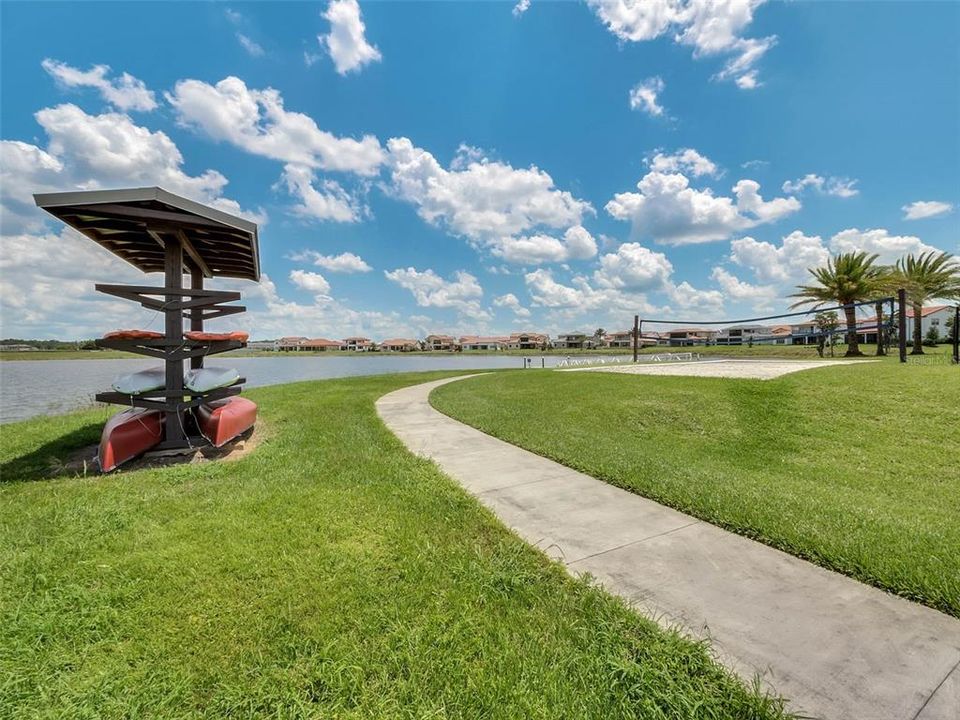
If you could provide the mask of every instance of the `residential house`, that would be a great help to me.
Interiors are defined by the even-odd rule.
[[[395,338],[393,339],[386,339],[379,343],[380,351],[395,352],[408,352],[420,350],[420,343],[415,339]]]
[[[280,340],[265,340],[263,341],[249,341],[247,344],[247,348],[252,350],[275,351],[279,350]]]
[[[603,338],[603,346],[611,348],[628,349],[632,349],[633,345],[633,330],[627,330],[610,333]],[[654,346],[658,344],[659,338],[659,333],[641,333],[638,342],[638,346],[643,347]]]
[[[663,340],[665,335],[666,344],[673,346],[689,346],[714,344],[718,335],[718,331],[705,328],[700,328],[692,327],[690,328],[677,328],[661,334],[661,340]]]
[[[793,344],[791,325],[775,325],[770,330],[770,336],[772,339],[772,343],[776,345],[789,345]]]
[[[359,352],[376,350],[376,345],[369,338],[361,337],[347,337],[349,338],[344,338],[341,344],[341,349],[347,351]]]
[[[309,339],[301,336],[294,336],[292,337],[282,337],[278,342],[278,350],[285,352],[294,351],[303,351],[303,344]]]
[[[931,328],[936,328],[941,339],[946,342],[950,332],[947,321],[955,315],[955,306],[949,305],[936,305],[922,308],[920,319],[921,334],[924,339]],[[873,344],[877,342],[877,319],[874,315],[858,321],[858,342]],[[913,307],[908,307],[906,311],[906,333],[908,344],[912,341],[915,322]],[[893,328],[891,336],[895,338],[899,321],[896,315],[893,319]],[[889,316],[885,314],[882,323],[890,322]]]
[[[771,328],[765,325],[749,324],[728,327],[718,332],[716,336],[716,344],[721,345],[742,345],[747,344],[760,338],[765,338],[770,334]]]
[[[460,338],[460,346],[463,351],[480,350],[502,350],[508,345],[510,338],[501,336],[464,336]]]
[[[796,345],[803,345],[818,344],[820,332],[815,321],[806,321],[806,322],[794,323],[790,325],[791,344]]]
[[[309,339],[302,343],[301,349],[305,351],[317,352],[338,351],[342,349],[342,343],[338,341],[321,338]]]
[[[458,347],[458,343],[454,337],[446,335],[431,334],[427,336],[424,342],[425,349],[433,351],[439,351],[450,352],[455,351]]]
[[[544,334],[528,332],[526,333],[515,333],[511,334],[507,344],[508,349],[531,350],[541,350],[546,348],[549,343],[549,336]]]
[[[559,334],[553,344],[554,348],[561,349],[583,349],[593,347],[593,336],[589,336],[584,333],[574,332],[573,333]]]

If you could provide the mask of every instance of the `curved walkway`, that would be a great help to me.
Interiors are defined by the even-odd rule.
[[[474,376],[462,376],[405,388],[385,395],[376,404],[380,417],[411,451],[433,460],[528,542],[567,565],[571,573],[589,573],[609,589],[665,625],[681,627],[696,637],[710,637],[721,661],[749,681],[759,672],[768,687],[789,699],[792,712],[835,720],[956,720],[960,715],[960,620],[865,585],[612,486],[490,436],[439,413],[430,406],[427,396],[436,386]]]

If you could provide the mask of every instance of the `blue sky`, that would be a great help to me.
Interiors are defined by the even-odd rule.
[[[262,284],[237,283],[252,313],[232,320],[260,336],[369,337],[625,328],[633,316],[713,319],[777,310],[808,267],[835,251],[865,249],[890,262],[905,252],[960,248],[960,5],[953,3],[780,3],[665,0],[647,2],[413,3],[323,3],[3,3],[0,123],[3,143],[3,337],[83,337],[124,325],[159,324],[156,316],[93,293],[93,281],[143,279],[88,241],[76,237],[29,207],[30,192],[155,184],[261,221]],[[47,259],[60,256],[68,261],[52,271]]]

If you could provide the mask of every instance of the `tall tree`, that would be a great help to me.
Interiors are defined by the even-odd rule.
[[[859,348],[856,324],[856,303],[872,299],[876,296],[878,279],[882,273],[882,269],[875,265],[877,254],[869,255],[863,251],[855,253],[841,253],[829,259],[825,267],[812,268],[808,270],[817,283],[813,285],[797,285],[798,292],[790,296],[802,298],[791,307],[795,308],[805,304],[814,303],[814,309],[834,302],[843,307],[847,329],[848,348],[845,357],[860,356],[864,355]]]
[[[907,292],[913,311],[913,346],[911,354],[924,354],[923,347],[922,317],[923,305],[935,298],[960,298],[960,266],[949,253],[943,252],[929,251],[916,256],[911,253],[897,262],[895,278]]]

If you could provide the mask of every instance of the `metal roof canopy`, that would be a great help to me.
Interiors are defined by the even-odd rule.
[[[164,272],[166,237],[176,238],[183,246],[184,265],[200,271],[204,277],[230,277],[260,281],[258,230],[254,223],[194,201],[178,196],[158,187],[34,194],[37,205],[114,254],[146,273]]]

